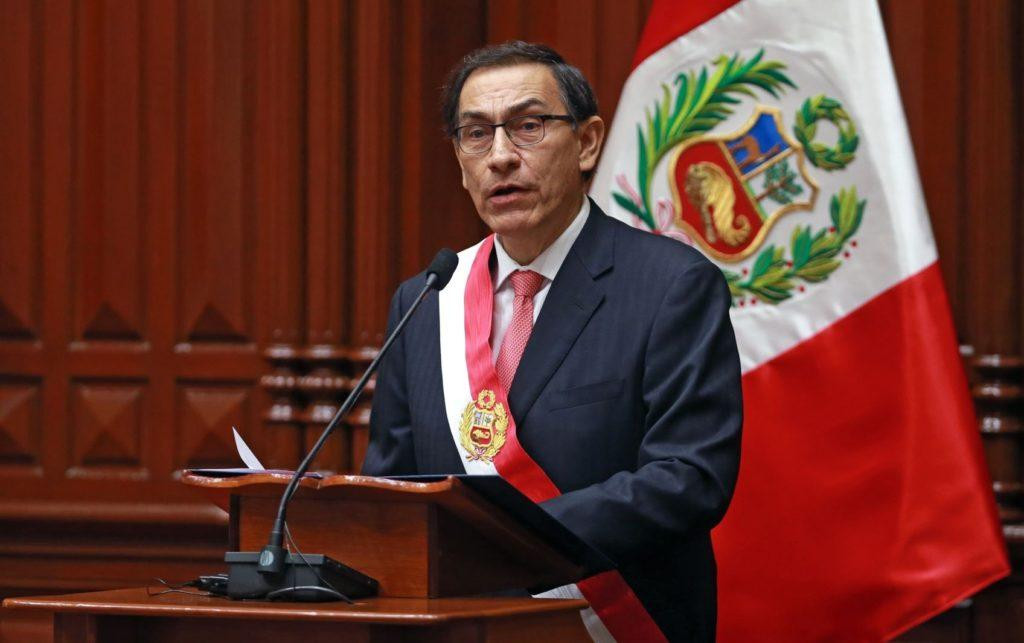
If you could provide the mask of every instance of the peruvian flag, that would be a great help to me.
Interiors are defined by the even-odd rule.
[[[618,218],[697,247],[720,267],[733,292],[732,318],[742,358],[745,421],[739,483],[729,513],[713,534],[719,566],[719,634],[722,641],[883,640],[917,625],[1007,574],[1008,564],[902,109],[878,9],[871,0],[655,0],[591,190],[601,207]]]

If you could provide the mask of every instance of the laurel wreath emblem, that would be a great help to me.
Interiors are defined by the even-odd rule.
[[[822,95],[807,98],[796,114],[796,122],[793,129],[794,135],[804,148],[808,160],[817,167],[827,171],[845,168],[854,158],[854,153],[858,146],[859,140],[854,124],[838,100]],[[818,120],[826,119],[838,128],[839,135],[836,145],[831,147],[815,140]]]
[[[836,257],[843,251],[861,225],[867,200],[858,200],[855,186],[840,191],[830,200],[830,214],[833,225],[831,229],[821,229],[812,234],[810,226],[796,226],[791,236],[790,245],[791,260],[786,258],[785,248],[770,245],[759,254],[753,265],[748,278],[744,281],[742,274],[722,269],[734,299],[749,293],[768,303],[778,303],[790,297],[797,286],[796,280],[812,283],[823,281],[842,264]]]

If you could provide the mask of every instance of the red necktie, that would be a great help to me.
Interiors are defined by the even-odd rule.
[[[534,308],[533,299],[542,286],[544,279],[542,275],[533,271],[515,271],[509,277],[515,294],[512,318],[503,340],[495,365],[495,369],[500,382],[507,393],[510,387],[533,327]]]

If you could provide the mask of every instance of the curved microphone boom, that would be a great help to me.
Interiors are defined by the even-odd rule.
[[[438,252],[427,269],[423,287],[413,303],[402,317],[354,388],[328,424],[315,444],[299,465],[282,496],[275,521],[267,544],[261,551],[258,559],[257,568],[261,575],[281,574],[285,567],[287,554],[283,547],[287,507],[298,486],[299,481],[306,472],[330,435],[352,408],[381,361],[418,307],[431,290],[441,290],[448,284],[458,264],[458,257],[454,251],[444,248]]]

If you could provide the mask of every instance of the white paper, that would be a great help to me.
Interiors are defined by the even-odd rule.
[[[239,455],[244,464],[250,469],[265,470],[265,468],[243,439],[235,427],[232,428],[235,444]]]

